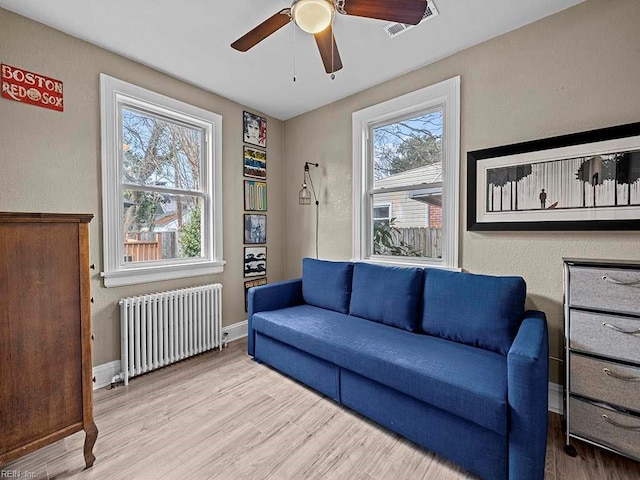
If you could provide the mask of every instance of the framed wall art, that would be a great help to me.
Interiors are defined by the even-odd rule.
[[[246,146],[244,146],[243,153],[243,175],[246,177],[261,179],[266,179],[266,162],[267,158],[266,151],[261,150]]]
[[[244,111],[243,114],[243,141],[246,143],[264,148],[267,146],[267,122],[266,118]]]
[[[266,231],[267,233],[267,216],[264,214],[244,214],[244,244],[263,244],[267,241]]]
[[[266,245],[261,247],[244,247],[244,277],[254,277],[266,275],[267,261],[267,249]]]
[[[467,155],[467,229],[473,231],[526,230],[640,230],[640,123],[625,125],[470,152]]]
[[[244,180],[244,210],[249,211],[267,211],[267,182],[250,180]]]
[[[267,284],[267,279],[265,276],[264,278],[260,278],[256,279],[248,280],[244,282],[245,297],[245,311],[248,311],[248,295],[249,289],[255,287],[265,285]]]

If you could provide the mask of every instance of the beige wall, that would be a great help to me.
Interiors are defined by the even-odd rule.
[[[320,168],[310,170],[320,198],[320,258],[345,259],[351,256],[352,209],[351,186],[351,113],[357,110],[460,74],[462,79],[461,193],[461,265],[466,271],[494,274],[520,274],[527,280],[529,291],[528,306],[546,311],[551,329],[551,357],[562,357],[562,292],[561,257],[572,256],[639,259],[639,234],[619,232],[576,232],[466,233],[466,151],[637,121],[640,121],[640,3],[635,0],[590,0],[573,8],[450,57],[439,62],[283,123],[269,117],[268,160],[269,209],[268,230],[268,276],[270,281],[300,275],[300,258],[314,255],[314,207],[301,207],[297,201],[305,161],[320,162]],[[97,272],[92,274],[93,326],[95,334],[94,365],[119,359],[119,337],[118,301],[121,297],[216,281],[224,283],[224,325],[244,320],[242,264],[242,106],[0,8],[0,61],[62,80],[65,88],[65,113],[59,113],[0,99],[0,211],[90,212],[96,215],[91,225],[91,260],[102,269],[99,78],[101,72],[223,115],[224,255],[227,265],[222,275],[109,289],[104,288]],[[560,381],[561,362],[552,361],[551,381]]]
[[[528,285],[528,307],[544,310],[547,314],[550,328],[551,382],[562,382],[562,363],[553,358],[562,358],[562,256],[640,259],[640,235],[636,232],[535,232],[473,233],[466,230],[466,152],[473,150],[627,123],[640,121],[640,3],[636,0],[590,0],[575,7],[335,103],[285,122],[285,197],[286,277],[300,275],[300,257],[313,254],[313,213],[297,205],[296,198],[304,160],[321,164],[322,197],[320,211],[320,257],[334,259],[349,259],[352,251],[351,120],[352,112],[457,75],[461,75],[461,171],[460,190],[461,268],[475,273],[523,275]]]
[[[0,61],[64,81],[65,112],[60,113],[0,98],[0,211],[93,213],[94,219],[90,226],[90,258],[99,267],[92,275],[91,289],[95,300],[92,316],[96,340],[94,344],[94,366],[120,358],[120,334],[118,302],[121,297],[213,282],[223,283],[223,324],[228,325],[245,320],[243,262],[242,106],[79,40],[4,10],[0,8]],[[102,234],[100,154],[100,101],[99,76],[100,72],[223,115],[224,258],[227,263],[224,274],[117,288],[104,288],[99,275],[102,265]],[[283,123],[268,117],[268,280],[273,281],[283,278],[283,198],[282,193]]]

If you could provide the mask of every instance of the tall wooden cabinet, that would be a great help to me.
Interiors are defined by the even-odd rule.
[[[90,296],[90,282],[88,248],[88,225],[93,215],[0,213],[0,466],[16,458],[81,430],[85,431],[84,457],[87,468],[92,466],[95,458],[92,452],[98,433],[93,419]]]

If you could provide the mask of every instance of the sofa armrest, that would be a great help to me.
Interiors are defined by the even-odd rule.
[[[251,288],[248,294],[248,354],[254,356],[254,333],[252,327],[252,317],[254,313],[265,311],[270,311],[288,307],[298,305],[303,303],[302,292],[302,279],[298,278],[257,287]]]
[[[508,353],[507,360],[508,380],[509,426],[509,479],[514,480],[539,480],[544,478],[547,433],[548,397],[548,334],[545,313],[538,311],[527,311],[515,339]]]

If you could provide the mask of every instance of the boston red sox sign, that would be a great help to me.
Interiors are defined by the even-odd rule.
[[[58,80],[31,72],[5,64],[1,64],[2,97],[25,103],[59,111],[63,111],[63,83]]]

